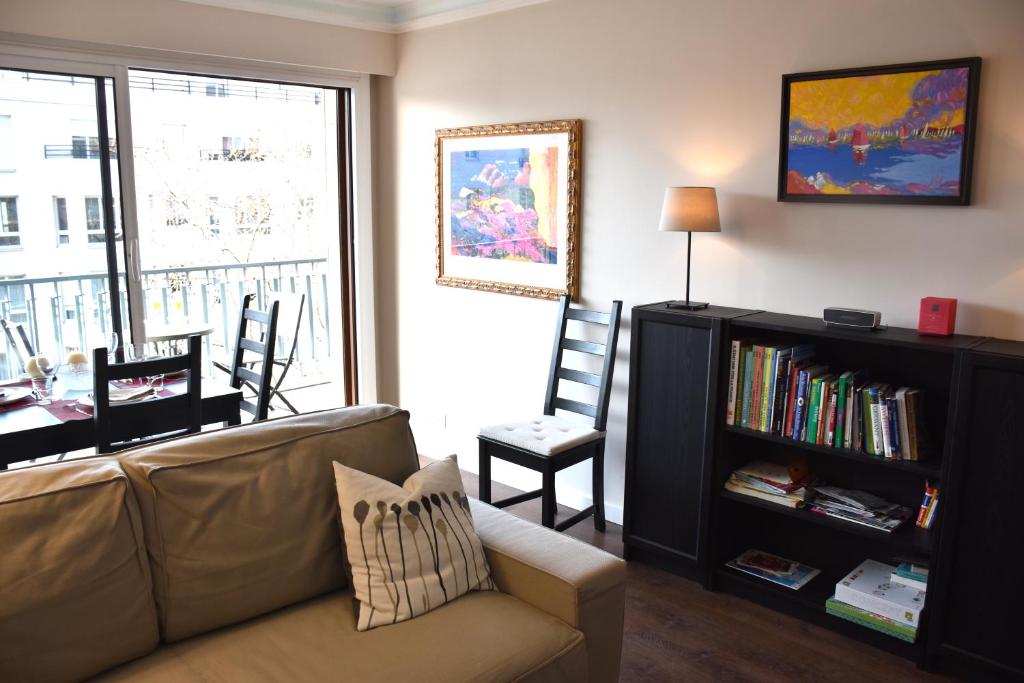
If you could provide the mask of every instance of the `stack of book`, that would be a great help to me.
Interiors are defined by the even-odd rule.
[[[916,525],[921,528],[926,529],[930,529],[934,520],[938,504],[939,494],[938,488],[931,485],[930,482],[926,481],[924,495],[916,520]]]
[[[811,511],[858,524],[889,533],[898,528],[912,516],[912,510],[863,491],[844,489],[838,487],[819,485],[814,488],[814,499],[808,504]]]
[[[926,592],[918,587],[896,581],[903,578],[898,568],[871,560],[865,560],[861,565],[837,583],[834,596],[826,601],[826,611],[830,614],[909,642],[914,642],[925,602]]]
[[[799,467],[791,469],[785,466],[767,462],[752,462],[734,471],[726,482],[725,486],[726,490],[742,495],[756,498],[788,507],[795,508],[800,507],[810,495],[803,483],[803,479],[799,474]],[[798,473],[796,477],[793,476],[794,472]]]
[[[752,575],[778,585],[794,590],[799,590],[821,572],[818,569],[759,550],[749,549],[734,559],[726,563],[727,566],[744,573]]]
[[[814,345],[780,346],[749,344],[735,339],[732,343],[726,424],[738,426],[818,445],[853,450],[888,459],[923,460],[927,454],[924,424],[924,404],[920,390],[869,381],[864,370],[833,373],[828,366],[815,361]]]

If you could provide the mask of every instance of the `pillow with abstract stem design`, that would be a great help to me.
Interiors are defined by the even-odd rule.
[[[347,556],[352,572],[352,584],[358,605],[357,629],[363,631],[379,626],[407,620],[447,603],[472,590],[494,590],[494,585],[481,543],[475,531],[469,504],[455,457],[450,456],[428,465],[412,475],[401,486],[334,462],[334,469]]]

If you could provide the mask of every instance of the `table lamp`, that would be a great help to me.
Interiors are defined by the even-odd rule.
[[[668,187],[665,192],[659,228],[662,231],[670,231],[687,232],[687,264],[686,301],[671,301],[666,305],[670,308],[689,310],[700,310],[708,307],[708,303],[690,301],[690,257],[693,232],[721,232],[715,187]]]

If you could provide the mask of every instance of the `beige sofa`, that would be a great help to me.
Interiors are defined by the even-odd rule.
[[[618,678],[624,603],[624,564],[606,553],[473,500],[473,514],[500,592],[475,592],[411,621],[356,633],[351,592],[346,589],[331,462],[335,460],[399,483],[419,466],[406,411],[381,405],[322,412],[212,432],[102,457],[0,472],[0,681],[164,681],[614,681]]]

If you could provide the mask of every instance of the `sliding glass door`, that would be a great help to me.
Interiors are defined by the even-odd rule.
[[[203,335],[206,374],[227,381],[217,364],[230,364],[242,296],[252,293],[260,309],[280,300],[277,377],[288,365],[283,386],[299,411],[343,404],[354,396],[350,231],[347,91],[343,89],[134,69],[97,67],[96,74],[75,75],[0,68],[0,317],[24,328],[34,348],[60,354],[107,345],[115,332],[122,343],[195,334]],[[14,346],[3,338],[0,379],[19,374],[23,362]]]
[[[119,186],[112,78],[0,69],[0,316],[13,331],[20,325],[32,350],[65,356],[70,350],[106,346],[113,332],[121,333],[127,318],[127,293],[125,285],[118,191]],[[17,376],[22,370],[26,351],[15,331],[16,345],[5,336],[0,343],[0,379]]]
[[[203,332],[207,359],[226,361],[233,348],[240,302],[244,294],[254,294],[261,309],[280,299],[278,355],[283,360],[295,348],[285,387],[309,388],[302,396],[337,396],[336,406],[345,400],[338,384],[343,331],[335,311],[339,292],[339,118],[338,91],[326,88],[137,70],[129,71],[142,300],[147,335],[161,335],[179,329]],[[319,399],[305,405],[326,407]]]

